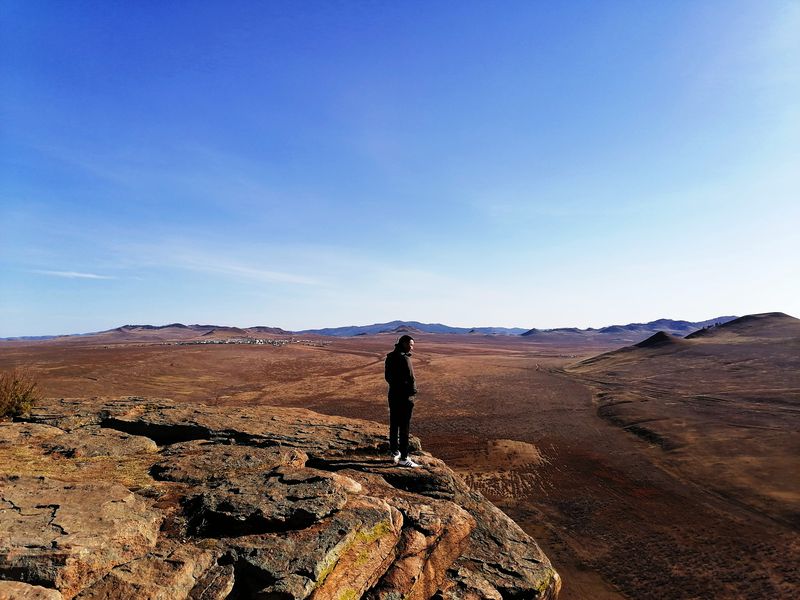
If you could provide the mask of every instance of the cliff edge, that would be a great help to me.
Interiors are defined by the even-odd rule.
[[[388,459],[384,428],[375,423],[321,415],[307,410],[270,407],[233,408],[178,404],[158,398],[51,400],[36,408],[27,420],[0,424],[0,599],[174,599],[371,600],[468,600],[555,599],[560,588],[560,578],[535,542],[501,511],[468,487],[442,462],[422,451],[419,470],[395,467]]]

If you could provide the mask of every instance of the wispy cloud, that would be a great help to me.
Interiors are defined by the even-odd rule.
[[[186,260],[181,264],[176,264],[176,266],[192,270],[250,279],[271,283],[287,283],[307,285],[319,285],[317,280],[307,277],[290,273],[255,268],[248,266],[237,264],[214,262],[196,262],[192,260]]]
[[[202,273],[243,281],[312,286],[322,285],[322,281],[308,272],[318,273],[320,269],[312,268],[320,259],[313,261],[297,260],[291,248],[232,241],[222,245],[211,240],[200,242],[189,240],[170,240],[159,239],[144,243],[115,243],[110,251],[116,256],[116,267],[131,269],[172,269]],[[272,269],[268,267],[278,264],[285,268]]]
[[[106,280],[115,279],[117,277],[96,274],[71,271],[34,270],[30,272],[45,275],[65,278],[78,279]]]

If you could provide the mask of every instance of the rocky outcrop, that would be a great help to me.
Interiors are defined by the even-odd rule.
[[[388,459],[384,428],[378,424],[320,415],[306,410],[268,407],[233,409],[133,398],[122,400],[60,400],[42,405],[25,421],[0,424],[0,598],[92,599],[109,598],[331,600],[423,600],[556,598],[561,580],[534,541],[492,504],[471,490],[440,461],[417,448],[421,469],[396,468]]]

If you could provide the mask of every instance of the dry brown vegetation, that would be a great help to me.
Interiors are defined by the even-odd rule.
[[[716,334],[665,351],[651,347],[575,365],[612,348],[577,343],[554,345],[519,338],[419,335],[414,359],[421,390],[411,428],[426,448],[447,462],[537,539],[565,580],[561,599],[678,598],[800,598],[800,542],[799,529],[800,384],[793,379],[800,371],[797,333],[791,333],[790,340],[735,337],[732,342]],[[324,413],[384,421],[387,413],[381,360],[394,341],[389,335],[332,340],[330,346],[186,346],[95,340],[0,344],[0,368],[33,365],[46,396],[73,397],[141,395],[238,407],[259,404],[305,407]]]
[[[12,368],[12,369],[0,372],[0,418],[17,416],[28,413],[39,397],[37,389],[38,385],[29,372],[20,368]]]

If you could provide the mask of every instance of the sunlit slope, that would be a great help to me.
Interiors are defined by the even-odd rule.
[[[659,333],[644,342],[594,357],[568,367],[567,371],[586,380],[593,387],[599,415],[659,448],[665,465],[709,491],[729,497],[773,519],[800,525],[800,379],[800,320],[779,312],[747,316],[679,338]]]

